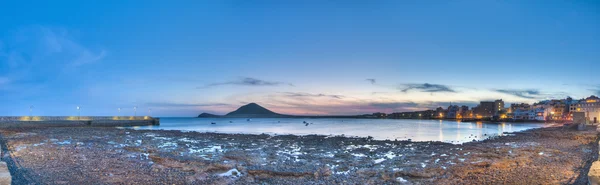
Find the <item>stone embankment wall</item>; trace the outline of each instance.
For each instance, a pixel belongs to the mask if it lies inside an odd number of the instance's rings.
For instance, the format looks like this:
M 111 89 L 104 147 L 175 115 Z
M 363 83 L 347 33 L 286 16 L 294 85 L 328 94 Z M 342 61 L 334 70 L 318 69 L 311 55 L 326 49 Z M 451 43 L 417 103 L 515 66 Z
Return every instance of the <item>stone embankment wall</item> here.
M 94 116 L 41 116 L 6 116 L 4 117 L 0 117 L 0 128 L 5 127 L 35 127 L 39 126 L 62 127 L 84 126 L 101 127 L 117 127 L 140 126 L 160 125 L 160 119 L 147 116 Z
M 17 121 L 66 121 L 64 120 L 73 121 L 82 121 L 107 120 L 145 120 L 152 119 L 152 117 L 146 116 L 0 116 L 0 122 Z
M 589 171 L 588 172 L 588 183 L 591 185 L 600 185 L 600 160 L 596 160 L 598 161 L 594 161 L 590 167 Z M 600 140 L 598 143 L 599 150 L 599 154 L 598 154 L 600 157 Z M 600 132 L 600 127 L 599 128 L 598 126 L 597 131 Z

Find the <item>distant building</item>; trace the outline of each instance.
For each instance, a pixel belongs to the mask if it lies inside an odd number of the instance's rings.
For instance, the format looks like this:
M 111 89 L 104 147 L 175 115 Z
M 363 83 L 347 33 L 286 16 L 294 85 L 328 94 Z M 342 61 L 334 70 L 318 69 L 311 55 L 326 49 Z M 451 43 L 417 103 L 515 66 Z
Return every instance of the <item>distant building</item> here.
M 547 100 L 541 101 L 532 105 L 524 103 L 516 104 L 511 104 L 509 108 L 504 108 L 505 104 L 502 99 L 493 101 L 483 101 L 478 105 L 470 110 L 468 106 L 463 106 L 451 105 L 446 109 L 439 107 L 434 110 L 430 110 L 411 112 L 401 112 L 393 113 L 388 115 L 384 113 L 376 113 L 363 115 L 363 117 L 370 118 L 410 119 L 452 119 L 473 118 L 499 120 L 509 119 L 518 120 L 535 120 L 539 121 L 560 120 L 573 120 L 572 113 L 584 113 L 589 122 L 594 123 L 600 122 L 600 98 L 595 96 L 591 96 L 585 99 L 575 100 L 569 97 L 565 99 L 553 100 Z
M 469 118 L 469 114 L 473 112 L 470 111 L 468 106 L 462 105 L 464 106 L 461 106 L 459 111 L 457 115 L 457 119 L 468 118 Z
M 441 119 L 446 117 L 443 116 L 446 115 L 446 111 L 441 107 L 438 107 L 435 111 L 435 115 L 433 115 L 431 116 L 437 118 Z
M 402 113 L 398 112 L 395 113 L 392 113 L 387 115 L 387 118 L 392 119 L 403 119 L 402 115 L 401 117 Z
M 529 109 L 516 109 L 511 112 L 513 113 L 509 113 L 509 118 L 516 120 L 530 120 L 529 115 L 529 113 L 532 111 Z
M 427 111 L 408 112 L 400 112 L 394 113 L 387 115 L 387 118 L 396 119 L 431 119 L 436 117 L 433 117 L 434 113 L 434 111 L 432 110 L 425 110 Z
M 545 120 L 544 113 L 544 109 L 542 108 L 534 108 L 530 109 L 516 109 L 512 111 L 512 113 L 508 114 L 511 116 L 508 118 L 515 120 L 530 120 L 543 121 Z
M 475 118 L 475 116 L 473 112 L 473 110 L 467 110 L 469 109 L 465 110 L 464 110 L 462 114 L 461 113 L 462 118 Z
M 450 105 L 446 111 L 446 113 L 445 118 L 450 119 L 455 119 L 458 117 L 456 116 L 460 114 L 460 107 L 456 105 Z
M 478 118 L 490 118 L 495 115 L 495 110 L 497 110 L 498 109 L 495 102 L 481 101 L 478 106 L 473 108 L 473 113 L 475 113 L 475 117 Z
M 415 116 L 418 116 L 419 119 L 431 119 L 436 118 L 435 115 L 435 111 L 431 110 L 427 110 L 425 111 L 420 111 L 415 113 Z
M 468 106 L 462 106 L 452 105 L 448 107 L 449 108 L 445 111 L 446 113 L 445 118 L 450 119 L 457 119 L 468 118 L 470 113 L 471 113 Z
M 527 110 L 531 109 L 531 105 L 524 103 L 520 103 L 522 104 L 511 104 L 511 105 L 508 112 L 510 113 L 513 112 L 518 109 Z
M 568 118 L 569 113 L 568 104 L 566 99 L 562 99 L 564 100 L 553 100 L 545 101 L 541 108 L 544 108 L 544 115 L 546 116 L 546 120 L 564 120 Z
M 373 113 L 372 116 L 374 118 L 386 118 L 387 116 L 387 114 L 386 113 L 376 112 L 378 113 Z
M 534 120 L 541 121 L 547 120 L 545 118 L 545 109 L 543 108 L 537 108 L 533 109 L 530 113 L 530 120 Z
M 586 116 L 586 119 L 591 123 L 598 123 L 600 118 L 600 98 L 599 98 L 595 96 L 590 96 L 590 97 L 578 101 L 570 105 L 570 112 L 584 112 Z
M 520 103 L 522 104 L 511 104 L 510 108 L 507 111 L 507 118 L 517 120 L 530 120 L 529 115 L 532 109 L 531 105 L 524 103 Z
M 496 100 L 494 101 L 494 105 L 493 114 L 496 116 L 498 116 L 500 111 L 502 111 L 503 110 L 505 105 L 503 100 L 501 98 L 500 100 Z

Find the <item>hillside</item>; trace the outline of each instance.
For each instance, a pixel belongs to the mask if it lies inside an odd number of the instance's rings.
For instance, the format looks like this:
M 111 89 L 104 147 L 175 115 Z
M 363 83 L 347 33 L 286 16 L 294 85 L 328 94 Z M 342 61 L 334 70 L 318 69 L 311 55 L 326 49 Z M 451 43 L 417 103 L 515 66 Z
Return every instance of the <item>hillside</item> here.
M 279 114 L 269 110 L 255 103 L 251 103 L 246 105 L 242 106 L 236 110 L 225 115 L 225 117 L 244 118 L 263 118 L 282 117 L 286 117 L 285 115 Z
M 203 113 L 198 116 L 200 118 L 216 118 L 221 117 L 221 116 L 208 113 Z
M 236 110 L 229 113 L 223 116 L 207 113 L 203 113 L 198 116 L 198 118 L 368 118 L 363 115 L 340 115 L 318 116 L 300 116 L 288 115 L 276 113 L 261 106 L 255 103 L 249 103 L 249 104 L 242 106 Z
M 276 113 L 265 108 L 255 103 L 249 103 L 249 104 L 242 106 L 236 110 L 225 115 L 224 116 L 216 115 L 208 113 L 203 113 L 198 116 L 200 118 L 221 118 L 219 117 L 228 118 L 270 118 L 291 117 L 291 116 Z

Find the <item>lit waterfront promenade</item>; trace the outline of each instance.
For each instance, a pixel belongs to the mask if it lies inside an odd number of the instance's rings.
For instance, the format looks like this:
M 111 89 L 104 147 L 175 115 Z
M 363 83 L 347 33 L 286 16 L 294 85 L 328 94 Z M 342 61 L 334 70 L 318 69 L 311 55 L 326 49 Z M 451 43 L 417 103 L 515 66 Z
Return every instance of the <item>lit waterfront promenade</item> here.
M 81 126 L 102 127 L 115 127 L 142 126 L 159 125 L 160 122 L 159 118 L 155 118 L 148 116 L 2 116 L 0 119 L 0 127 L 23 127 L 34 126 L 57 127 L 77 127 Z

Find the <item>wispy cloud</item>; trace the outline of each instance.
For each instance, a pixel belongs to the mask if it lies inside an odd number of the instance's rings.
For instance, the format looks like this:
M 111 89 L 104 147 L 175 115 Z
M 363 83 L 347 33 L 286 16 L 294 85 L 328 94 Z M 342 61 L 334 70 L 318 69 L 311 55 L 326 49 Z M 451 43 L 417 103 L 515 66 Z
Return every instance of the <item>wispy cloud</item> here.
M 525 89 L 521 90 L 513 89 L 495 89 L 494 91 L 501 93 L 512 95 L 523 98 L 530 99 L 536 99 L 540 98 L 543 94 L 538 90 L 534 89 Z
M 4 79 L 0 83 L 8 88 L 16 91 L 46 85 L 55 81 L 59 78 L 66 78 L 73 82 L 78 81 L 78 78 L 68 78 L 67 76 L 78 74 L 84 74 L 86 69 L 82 69 L 81 66 L 99 62 L 107 56 L 107 51 L 103 49 L 92 49 L 79 41 L 65 28 L 35 25 L 15 29 L 0 37 L 0 74 L 2 74 Z
M 230 104 L 220 103 L 179 103 L 161 102 L 156 102 L 152 103 L 148 103 L 145 105 L 149 106 L 162 107 L 205 107 L 224 106 L 230 106 Z
M 391 109 L 408 108 L 415 107 L 419 106 L 419 104 L 414 102 L 371 102 L 373 103 L 368 103 L 367 105 L 378 108 L 385 109 Z
M 456 91 L 449 86 L 445 85 L 437 84 L 433 84 L 425 83 L 423 84 L 404 84 L 403 87 L 400 88 L 402 92 L 407 92 L 413 90 L 419 91 L 422 92 L 432 92 L 430 93 L 439 92 L 446 92 L 455 93 Z
M 367 81 L 374 85 L 375 84 L 377 83 L 376 79 L 366 79 L 366 81 Z
M 25 28 L 18 31 L 16 35 L 18 41 L 14 44 L 17 46 L 15 50 L 10 51 L 16 61 L 12 61 L 13 63 L 24 62 L 38 62 L 36 61 L 21 60 L 27 58 L 31 59 L 39 57 L 50 58 L 58 57 L 60 61 L 56 61 L 53 63 L 62 63 L 68 66 L 75 67 L 100 61 L 106 56 L 107 52 L 102 49 L 95 51 L 74 40 L 67 30 L 63 28 L 55 28 L 37 25 Z M 39 62 L 45 62 L 46 60 Z
M 596 87 L 592 89 L 588 89 L 591 91 L 595 94 L 593 95 L 600 96 L 600 85 L 596 86 Z
M 73 66 L 77 67 L 82 65 L 94 63 L 99 61 L 103 59 L 106 55 L 107 54 L 105 50 L 103 50 L 98 53 L 92 53 L 89 51 L 82 51 L 81 55 L 75 59 L 72 63 Z
M 288 97 L 326 97 L 338 99 L 342 99 L 344 97 L 341 95 L 323 94 L 322 93 L 316 94 L 314 94 L 308 93 L 296 92 L 284 92 L 282 93 Z
M 249 77 L 244 77 L 246 78 L 241 78 L 237 80 L 224 82 L 214 83 L 208 84 L 204 86 L 197 88 L 205 88 L 219 86 L 230 85 L 251 86 L 276 86 L 285 85 L 294 86 L 292 85 L 294 84 L 275 81 L 267 81 Z

